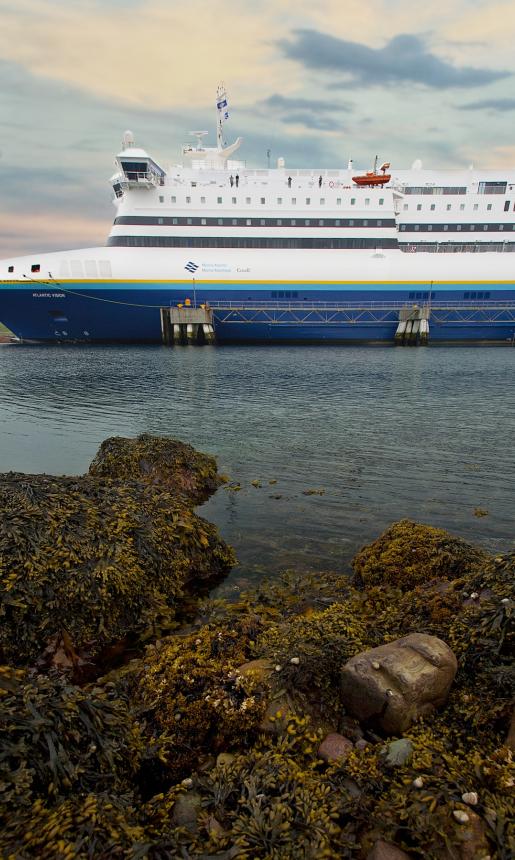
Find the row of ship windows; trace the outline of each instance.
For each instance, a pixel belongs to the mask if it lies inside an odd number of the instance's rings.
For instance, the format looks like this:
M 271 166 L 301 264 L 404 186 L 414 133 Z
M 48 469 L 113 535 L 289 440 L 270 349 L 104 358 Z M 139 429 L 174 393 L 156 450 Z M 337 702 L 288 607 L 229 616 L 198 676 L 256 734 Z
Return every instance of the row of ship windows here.
M 489 232 L 510 231 L 515 231 L 515 224 L 509 224 L 489 223 L 485 224 L 471 223 L 459 224 L 455 223 L 447 224 L 437 224 L 401 224 L 399 228 L 401 232 L 413 232 L 411 231 L 429 232 L 433 231 L 440 232 L 460 232 L 487 231 Z
M 463 299 L 467 300 L 472 299 L 490 299 L 491 293 L 488 291 L 474 291 L 468 292 L 468 291 L 463 293 Z M 410 292 L 408 296 L 409 299 L 419 299 L 426 300 L 431 297 L 434 300 L 437 296 L 436 292 L 429 293 L 429 290 L 424 292 Z
M 329 238 L 325 239 L 311 238 L 271 238 L 267 237 L 253 238 L 229 237 L 167 237 L 145 236 L 115 236 L 108 239 L 107 246 L 138 247 L 186 247 L 209 248 L 241 248 L 330 249 L 348 248 L 353 249 L 378 248 L 397 248 L 397 239 L 361 238 L 341 239 Z
M 421 187 L 407 186 L 403 188 L 403 193 L 415 195 L 435 195 L 439 194 L 450 195 L 463 195 L 467 193 L 467 187 L 448 187 L 426 186 Z M 505 194 L 508 183 L 504 181 L 484 181 L 479 183 L 478 189 L 478 193 L 483 194 Z
M 253 201 L 252 197 L 245 197 L 245 202 L 248 206 L 259 201 L 259 205 L 266 205 L 267 199 L 264 197 L 257 198 Z M 297 205 L 297 197 L 292 197 L 287 200 L 282 197 L 278 197 L 275 201 L 277 205 L 281 205 L 285 202 L 293 205 Z M 304 199 L 305 205 L 311 205 L 312 200 L 311 196 Z M 200 196 L 200 204 L 206 204 L 207 201 L 205 196 Z M 364 198 L 364 205 L 369 206 L 372 198 Z M 189 205 L 192 201 L 191 196 L 185 196 L 185 202 Z M 234 206 L 239 202 L 237 197 L 232 197 L 231 202 Z M 223 204 L 223 197 L 217 196 L 217 205 Z M 326 198 L 320 198 L 318 202 L 322 206 L 326 204 Z M 177 202 L 177 196 L 170 196 L 171 203 L 174 204 Z M 357 198 L 353 197 L 350 200 L 350 205 L 356 205 Z M 382 197 L 377 200 L 379 206 L 384 205 L 384 198 Z M 165 197 L 161 194 L 158 199 L 161 204 L 165 202 Z M 336 200 L 336 205 L 342 205 L 342 198 L 338 197 Z M 195 204 L 199 201 L 195 200 Z
M 430 242 L 408 243 L 399 243 L 399 248 L 404 252 L 421 252 L 419 251 L 438 253 L 479 252 L 515 252 L 515 242 L 486 242 L 480 242 L 460 243 L 454 242 Z
M 504 203 L 504 211 L 506 212 L 510 211 L 511 201 L 507 199 Z M 409 211 L 409 204 L 404 203 L 403 206 L 403 211 Z M 423 207 L 420 203 L 416 205 L 416 211 L 422 211 Z M 436 204 L 432 204 L 428 207 L 430 211 L 435 211 L 436 207 Z M 479 204 L 473 204 L 473 211 L 479 211 Z M 446 204 L 446 211 L 452 211 L 452 204 Z M 465 204 L 460 204 L 459 208 L 460 212 L 465 210 Z M 492 210 L 492 204 L 487 204 L 486 208 L 487 212 Z M 515 211 L 515 201 L 513 204 L 513 211 Z
M 114 219 L 114 226 L 127 225 L 198 226 L 222 226 L 255 227 L 295 226 L 300 227 L 310 226 L 329 227 L 395 227 L 396 223 L 394 219 L 283 219 L 261 218 L 220 218 L 178 217 L 130 216 L 121 216 Z

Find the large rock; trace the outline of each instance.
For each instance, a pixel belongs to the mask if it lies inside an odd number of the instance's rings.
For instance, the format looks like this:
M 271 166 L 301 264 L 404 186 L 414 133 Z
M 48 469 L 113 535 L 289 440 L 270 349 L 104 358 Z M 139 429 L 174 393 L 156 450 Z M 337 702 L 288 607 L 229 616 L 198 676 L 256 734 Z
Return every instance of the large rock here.
M 392 735 L 401 734 L 419 717 L 427 714 L 445 702 L 457 669 L 457 661 L 451 649 L 441 640 L 433 636 L 417 633 L 357 655 L 349 660 L 342 669 L 341 677 L 342 697 L 346 708 L 362 722 Z
M 173 440 L 147 436 L 134 440 L 106 440 L 88 475 L 80 477 L 60 477 L 11 473 L 0 476 L 0 508 L 3 512 L 0 533 L 0 555 L 3 575 L 0 581 L 0 661 L 23 665 L 36 659 L 49 646 L 64 640 L 73 664 L 73 650 L 94 658 L 106 648 L 128 636 L 137 635 L 162 623 L 165 630 L 168 620 L 186 596 L 206 588 L 206 582 L 225 574 L 234 562 L 233 552 L 221 539 L 215 527 L 197 516 L 192 509 L 200 492 L 211 480 L 214 461 Z M 184 488 L 185 463 L 189 463 L 189 490 Z
M 355 573 L 355 579 L 358 584 L 366 586 L 394 585 L 406 591 L 435 579 L 455 579 L 475 569 L 486 560 L 487 556 L 483 551 L 443 530 L 407 520 L 403 520 L 392 525 L 375 541 L 358 552 L 352 562 Z
M 372 849 L 367 856 L 367 860 L 409 860 L 409 855 L 396 846 L 383 840 L 377 840 Z

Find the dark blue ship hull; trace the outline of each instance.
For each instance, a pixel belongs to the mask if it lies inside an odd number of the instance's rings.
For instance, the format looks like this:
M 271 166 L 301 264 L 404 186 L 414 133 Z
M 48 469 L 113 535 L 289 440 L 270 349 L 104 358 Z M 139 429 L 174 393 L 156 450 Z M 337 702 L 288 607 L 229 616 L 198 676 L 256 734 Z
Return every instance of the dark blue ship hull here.
M 161 310 L 189 299 L 193 305 L 208 302 L 213 309 L 217 342 L 393 342 L 399 319 L 399 308 L 414 305 L 431 305 L 429 342 L 513 342 L 515 335 L 515 284 L 435 284 L 432 294 L 416 284 L 378 284 L 333 286 L 329 290 L 322 284 L 276 285 L 197 284 L 194 292 L 189 284 L 117 282 L 41 282 L 0 284 L 0 320 L 25 342 L 95 342 L 158 343 L 162 341 Z

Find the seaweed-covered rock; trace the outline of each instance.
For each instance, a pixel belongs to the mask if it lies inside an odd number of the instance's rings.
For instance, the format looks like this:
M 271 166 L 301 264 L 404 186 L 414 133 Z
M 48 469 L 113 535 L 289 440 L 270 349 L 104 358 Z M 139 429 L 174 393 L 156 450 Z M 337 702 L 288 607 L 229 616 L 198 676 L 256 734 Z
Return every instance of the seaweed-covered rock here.
M 65 632 L 74 649 L 96 655 L 108 644 L 134 633 L 140 635 L 150 628 L 158 632 L 161 624 L 166 628 L 185 595 L 199 589 L 207 581 L 225 574 L 234 561 L 233 551 L 221 540 L 215 527 L 191 512 L 191 504 L 157 483 L 128 478 L 131 460 L 128 456 L 124 480 L 87 476 L 77 478 L 11 474 L 0 476 L 0 504 L 3 514 L 0 524 L 0 659 L 18 666 L 34 660 L 52 640 Z M 169 440 L 156 440 L 156 452 L 169 451 Z M 144 451 L 153 452 L 152 437 L 144 437 Z M 204 468 L 212 481 L 211 457 Z M 172 451 L 181 451 L 185 446 L 173 442 Z M 207 486 L 203 477 L 195 492 Z
M 113 686 L 105 688 L 81 689 L 68 682 L 64 676 L 53 674 L 49 676 L 29 674 L 24 670 L 13 670 L 2 666 L 0 674 L 0 811 L 5 814 L 7 810 L 18 813 L 20 809 L 28 810 L 39 797 L 53 803 L 70 794 L 108 791 L 123 793 L 131 788 L 143 754 L 144 746 L 141 731 L 130 712 L 127 701 Z
M 204 628 L 185 637 L 173 637 L 158 647 L 148 649 L 142 672 L 131 680 L 130 694 L 137 706 L 140 719 L 150 743 L 157 742 L 159 746 L 159 759 L 165 764 L 169 779 L 178 779 L 191 771 L 203 756 L 217 753 L 235 743 L 242 744 L 258 727 L 263 717 L 268 699 L 268 686 L 264 677 L 258 672 L 238 673 L 237 668 L 245 662 L 248 646 L 248 632 L 236 623 L 230 628 Z
M 415 633 L 403 638 L 361 653 L 351 658 L 342 669 L 341 682 L 343 700 L 347 709 L 360 720 L 390 734 L 400 734 L 413 722 L 421 716 L 426 715 L 445 702 L 457 670 L 457 661 L 451 649 L 441 640 L 433 636 Z
M 217 474 L 217 466 L 214 458 L 198 451 L 188 444 L 165 437 L 159 437 L 148 434 L 143 434 L 135 438 L 111 437 L 103 442 L 89 468 L 89 475 L 96 478 L 109 479 L 121 481 L 143 481 L 154 487 L 170 491 L 176 499 L 181 498 L 191 506 L 203 503 L 223 481 Z
M 404 591 L 437 578 L 452 580 L 469 572 L 486 560 L 487 556 L 483 551 L 452 535 L 444 530 L 406 520 L 402 520 L 389 527 L 378 539 L 358 552 L 353 561 L 356 582 L 367 587 L 374 585 L 396 585 Z

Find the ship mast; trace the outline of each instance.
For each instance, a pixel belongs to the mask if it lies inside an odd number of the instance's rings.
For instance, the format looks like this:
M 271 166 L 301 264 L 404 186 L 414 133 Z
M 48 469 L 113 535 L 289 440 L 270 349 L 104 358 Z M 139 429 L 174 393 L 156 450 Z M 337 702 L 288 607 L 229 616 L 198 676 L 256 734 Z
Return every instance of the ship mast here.
M 227 98 L 225 86 L 223 83 L 218 86 L 216 96 L 217 118 L 217 146 L 219 150 L 223 150 L 226 144 L 225 143 L 223 131 L 223 123 L 229 118 Z

